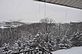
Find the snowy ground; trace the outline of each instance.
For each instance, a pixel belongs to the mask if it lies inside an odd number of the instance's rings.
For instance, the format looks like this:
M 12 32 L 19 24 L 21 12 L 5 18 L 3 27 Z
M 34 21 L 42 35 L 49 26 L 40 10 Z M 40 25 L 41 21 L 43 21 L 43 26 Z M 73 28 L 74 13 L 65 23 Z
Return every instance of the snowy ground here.
M 82 54 L 82 47 L 73 47 L 73 48 L 60 50 L 53 52 L 51 53 L 56 54 Z
M 2 53 L 1 48 L 0 50 L 0 54 L 3 54 L 5 53 Z

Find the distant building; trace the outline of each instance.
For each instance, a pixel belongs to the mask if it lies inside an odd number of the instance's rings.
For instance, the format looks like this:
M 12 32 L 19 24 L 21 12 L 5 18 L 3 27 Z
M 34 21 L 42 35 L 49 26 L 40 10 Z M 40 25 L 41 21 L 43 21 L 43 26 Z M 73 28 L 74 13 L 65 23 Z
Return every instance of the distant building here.
M 20 26 L 24 24 L 25 23 L 15 21 L 13 22 L 4 22 L 0 23 L 0 27 L 1 29 L 8 28 L 12 28 Z

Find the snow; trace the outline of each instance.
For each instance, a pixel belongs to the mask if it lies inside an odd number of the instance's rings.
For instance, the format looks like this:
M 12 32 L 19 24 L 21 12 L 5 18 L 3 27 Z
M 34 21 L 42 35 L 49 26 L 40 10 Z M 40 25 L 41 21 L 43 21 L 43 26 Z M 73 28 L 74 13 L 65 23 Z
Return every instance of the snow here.
M 0 54 L 5 54 L 3 53 L 2 52 L 1 47 L 0 49 Z
M 7 28 L 8 27 L 1 26 L 0 28 L 3 29 Z
M 82 47 L 75 47 L 68 49 L 58 50 L 54 52 L 51 53 L 56 54 L 82 54 Z

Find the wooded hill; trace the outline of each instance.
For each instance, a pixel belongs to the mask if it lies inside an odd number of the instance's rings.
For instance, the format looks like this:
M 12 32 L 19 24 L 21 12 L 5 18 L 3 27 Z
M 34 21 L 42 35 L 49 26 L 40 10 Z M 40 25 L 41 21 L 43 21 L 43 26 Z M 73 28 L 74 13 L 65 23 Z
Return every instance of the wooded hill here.
M 51 40 L 55 41 L 56 38 L 58 38 L 62 39 L 62 37 L 67 36 L 68 36 L 68 38 L 72 37 L 73 36 L 78 32 L 78 33 L 82 33 L 82 22 L 72 22 L 70 23 L 63 23 L 65 24 L 57 23 L 39 23 L 25 24 L 20 25 L 22 26 L 12 27 L 14 28 L 11 27 L 3 29 L 0 28 L 0 46 L 1 46 L 5 43 L 10 43 L 11 45 L 17 40 L 22 37 L 27 37 L 28 40 L 33 39 L 38 32 L 41 32 L 43 34 L 48 33 L 49 34 L 47 38 L 49 38 Z M 74 46 L 81 45 L 82 45 L 82 44 L 77 43 L 79 44 L 73 43 L 76 45 Z M 81 39 L 82 38 L 82 37 L 79 38 L 80 40 L 78 41 L 82 42 Z M 75 40 L 73 41 L 77 41 L 79 40 Z M 46 37 L 45 38 L 46 40 Z

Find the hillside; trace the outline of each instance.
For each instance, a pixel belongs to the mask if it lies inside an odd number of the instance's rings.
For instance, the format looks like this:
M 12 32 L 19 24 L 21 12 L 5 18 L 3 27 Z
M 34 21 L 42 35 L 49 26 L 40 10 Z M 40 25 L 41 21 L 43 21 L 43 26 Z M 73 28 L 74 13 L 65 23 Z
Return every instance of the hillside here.
M 64 35 L 67 35 L 69 39 L 70 38 L 72 34 L 73 35 L 74 33 L 81 32 L 82 30 L 81 26 L 82 28 L 82 23 L 81 22 L 73 23 L 75 22 L 71 23 L 67 23 L 61 24 L 57 24 L 51 23 L 53 24 L 39 23 L 35 23 L 29 24 L 19 23 L 15 24 L 17 23 L 13 23 L 13 24 L 18 26 L 17 27 L 10 27 L 2 29 L 0 27 L 0 43 L 1 41 L 0 46 L 4 43 L 12 43 L 23 36 L 25 37 L 26 35 L 28 40 L 29 40 L 29 35 L 33 36 L 30 38 L 33 39 L 38 32 L 40 32 L 44 34 L 44 33 L 48 33 L 52 35 L 49 35 L 49 38 L 53 38 L 52 39 L 54 42 L 56 38 L 59 37 L 60 37 L 60 40 L 63 36 L 64 38 Z M 6 26 L 10 24 L 9 23 L 8 24 L 7 22 Z M 19 26 L 17 25 L 22 24 L 23 25 Z M 11 21 L 10 23 L 11 24 Z M 76 41 L 77 41 L 77 40 L 76 39 Z M 11 26 L 11 25 L 10 25 L 10 26 Z

